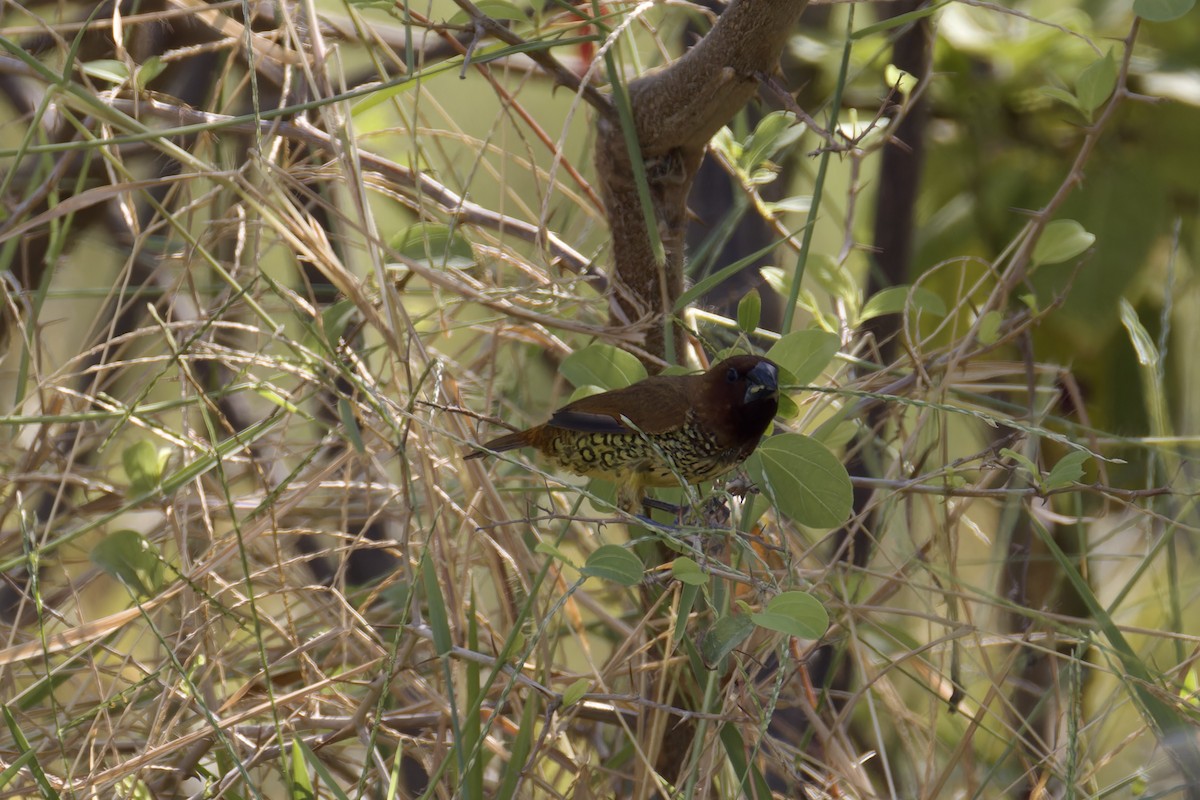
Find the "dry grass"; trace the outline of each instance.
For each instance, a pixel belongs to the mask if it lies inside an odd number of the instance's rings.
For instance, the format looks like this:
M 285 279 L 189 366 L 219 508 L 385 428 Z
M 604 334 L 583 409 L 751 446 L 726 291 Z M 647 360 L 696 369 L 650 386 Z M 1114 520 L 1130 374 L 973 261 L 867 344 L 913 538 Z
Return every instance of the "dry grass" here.
M 863 501 L 843 531 L 806 530 L 757 500 L 726 498 L 742 531 L 701 527 L 654 533 L 629 528 L 641 550 L 662 542 L 708 572 L 700 593 L 654 568 L 635 589 L 578 572 L 599 545 L 629 542 L 624 522 L 589 488 L 513 459 L 463 462 L 461 453 L 497 422 L 535 422 L 569 394 L 553 369 L 564 356 L 594 341 L 630 346 L 638 329 L 611 329 L 591 263 L 604 264 L 604 226 L 587 176 L 587 121 L 515 58 L 477 66 L 466 83 L 439 66 L 444 40 L 428 33 L 422 81 L 343 91 L 407 63 L 396 43 L 424 27 L 341 9 L 338 28 L 311 26 L 304 14 L 242 28 L 234 10 L 167 10 L 98 20 L 92 33 L 6 8 L 0 32 L 48 65 L 129 56 L 145 65 L 152 23 L 170 18 L 162 93 L 151 97 L 93 76 L 51 91 L 55 70 L 9 56 L 8 73 L 41 98 L 0 128 L 7 203 L 28 202 L 0 232 L 7 264 L 0 548 L 8 628 L 0 645 L 0 692 L 10 741 L 0 744 L 0 797 L 752 796 L 756 782 L 812 797 L 1169 796 L 1195 771 L 1195 579 L 1189 579 L 1196 519 L 1188 446 L 1162 414 L 1151 438 L 1124 437 L 1089 426 L 1070 370 L 1019 353 L 1045 313 L 1001 304 L 1059 199 L 1049 202 L 996 262 L 947 261 L 925 275 L 949 300 L 945 316 L 905 305 L 897 363 L 880 365 L 871 340 L 853 331 L 861 298 L 828 276 L 805 285 L 799 317 L 843 332 L 841 352 L 814 387 L 792 387 L 800 414 L 780 424 L 864 461 Z M 704 638 L 718 615 L 797 587 L 817 595 L 834 623 L 819 644 L 756 628 L 718 670 L 703 662 Z M 869 140 L 830 177 L 829 207 L 851 210 L 877 145 Z M 843 255 L 842 278 L 866 263 L 851 242 L 854 219 L 823 217 L 816 255 Z M 1145 474 L 1093 457 L 1078 481 L 1056 481 L 1051 468 L 1076 447 L 1135 463 Z M 1136 378 L 1151 409 L 1171 404 L 1160 367 L 1152 362 Z M 737 326 L 703 317 L 700 339 L 730 343 Z M 260 67 L 252 83 L 241 59 L 196 56 L 243 52 L 250 42 Z M 1196 287 L 1181 279 L 1177 314 L 1191 313 Z M 1000 312 L 996 337 L 979 334 L 989 308 Z M 887 414 L 862 413 L 870 399 L 883 399 Z

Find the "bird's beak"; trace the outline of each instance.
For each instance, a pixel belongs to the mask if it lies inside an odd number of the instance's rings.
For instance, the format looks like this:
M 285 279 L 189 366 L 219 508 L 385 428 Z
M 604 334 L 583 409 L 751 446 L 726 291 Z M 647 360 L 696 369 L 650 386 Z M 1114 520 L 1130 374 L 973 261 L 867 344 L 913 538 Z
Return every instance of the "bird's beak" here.
M 746 375 L 747 386 L 744 401 L 747 404 L 760 399 L 764 399 L 776 396 L 778 392 L 778 371 L 775 365 L 767 361 L 763 361 L 754 366 Z

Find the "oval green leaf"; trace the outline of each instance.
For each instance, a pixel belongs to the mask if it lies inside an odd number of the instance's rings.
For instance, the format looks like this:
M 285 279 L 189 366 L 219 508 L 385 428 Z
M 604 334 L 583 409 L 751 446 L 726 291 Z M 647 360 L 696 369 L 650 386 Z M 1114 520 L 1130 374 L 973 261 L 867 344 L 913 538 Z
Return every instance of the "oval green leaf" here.
M 780 511 L 794 521 L 813 528 L 832 528 L 843 524 L 850 515 L 852 504 L 852 488 L 848 474 L 839 459 L 817 440 L 798 434 L 783 434 L 767 439 L 757 450 L 763 469 L 759 485 Z
M 81 70 L 88 76 L 113 83 L 120 84 L 127 80 L 129 76 L 128 66 L 122 61 L 111 59 L 100 59 L 92 61 L 84 62 L 80 65 Z
M 1110 97 L 1116 86 L 1118 70 L 1111 48 L 1105 56 L 1095 61 L 1083 70 L 1076 83 L 1076 95 L 1081 109 L 1088 114 L 1101 106 Z
M 750 615 L 753 622 L 761 627 L 805 639 L 819 639 L 829 627 L 829 619 L 827 611 L 815 597 L 803 591 L 789 591 L 777 595 L 770 600 L 764 610 Z
M 135 496 L 147 494 L 153 491 L 160 485 L 166 458 L 161 457 L 151 440 L 144 439 L 136 442 L 125 449 L 122 453 L 122 461 L 124 469 L 130 481 L 131 490 Z
M 700 649 L 701 656 L 708 669 L 716 669 L 722 660 L 749 636 L 755 627 L 749 616 L 742 613 L 723 617 L 717 621 L 704 637 Z
M 413 261 L 440 268 L 446 267 L 464 269 L 474 266 L 476 262 L 475 256 L 469 243 L 458 230 L 453 230 L 445 224 L 421 222 L 409 227 L 394 236 L 391 241 L 392 248 L 405 257 Z
M 902 96 L 907 97 L 916 86 L 918 82 L 917 78 L 904 70 L 892 64 L 888 64 L 885 68 L 884 75 L 884 79 L 886 84 L 889 89 L 895 88 Z
M 981 320 L 979 327 L 978 338 L 981 344 L 988 345 L 994 344 L 999 338 L 999 332 L 1003 318 L 999 311 L 993 310 L 986 313 Z
M 1011 459 L 1026 470 L 1033 477 L 1035 481 L 1040 481 L 1040 471 L 1034 462 L 1026 456 L 1010 448 L 1002 448 L 999 452 L 1000 456 Z
M 562 707 L 569 707 L 575 704 L 586 694 L 590 687 L 590 681 L 586 678 L 580 678 L 571 684 L 562 694 Z
M 1134 0 L 1133 11 L 1141 18 L 1151 22 L 1168 22 L 1180 18 L 1189 12 L 1195 6 L 1195 0 Z
M 630 587 L 637 585 L 642 580 L 643 565 L 640 559 L 633 553 L 626 549 L 616 545 L 603 545 L 591 554 L 581 571 L 583 575 L 613 582 L 623 586 Z
M 1083 465 L 1092 457 L 1087 451 L 1073 450 L 1061 458 L 1048 473 L 1043 482 L 1043 487 L 1047 491 L 1072 485 L 1080 480 L 1084 474 Z
M 766 356 L 788 372 L 799 385 L 809 384 L 819 377 L 839 349 L 840 341 L 836 334 L 816 329 L 810 329 L 790 333 L 783 337 L 771 347 Z
M 757 329 L 761 316 L 761 297 L 756 289 L 752 289 L 739 302 L 737 309 L 737 320 L 739 329 L 746 334 L 751 334 Z
M 701 586 L 708 582 L 708 577 L 693 559 L 684 556 L 675 559 L 672 563 L 672 576 L 677 580 L 686 585 Z
M 542 540 L 535 546 L 535 553 L 546 555 L 574 568 L 575 566 L 570 557 L 553 543 L 547 540 Z
M 789 144 L 804 131 L 804 126 L 796 126 L 796 116 L 790 111 L 773 111 L 764 116 L 746 142 L 739 165 L 748 172 Z
M 799 405 L 787 394 L 780 394 L 778 398 L 778 407 L 777 416 L 786 420 L 796 419 L 800 413 Z
M 922 287 L 915 288 L 905 285 L 900 285 L 881 290 L 874 295 L 865 303 L 859 318 L 861 322 L 883 315 L 904 312 L 911 302 L 911 308 L 941 317 L 945 316 L 947 312 L 944 301 L 935 293 Z
M 1074 220 L 1055 220 L 1047 224 L 1034 248 L 1032 259 L 1034 265 L 1054 264 L 1064 262 L 1085 252 L 1095 241 L 1095 236 L 1084 229 L 1080 223 Z
M 167 64 L 160 56 L 152 56 L 136 69 L 135 75 L 136 83 L 139 88 L 145 88 L 148 84 L 165 71 Z
M 131 591 L 142 597 L 152 596 L 163 584 L 163 559 L 157 548 L 140 534 L 131 530 L 118 530 L 108 535 L 91 550 L 90 557 L 95 564 L 121 582 Z
M 645 366 L 632 354 L 607 344 L 594 344 L 570 354 L 560 365 L 560 372 L 572 385 L 579 387 L 594 385 L 607 390 L 622 388 L 643 379 L 647 376 Z
M 1074 94 L 1064 89 L 1057 87 L 1042 87 L 1041 92 L 1046 96 L 1055 99 L 1073 108 L 1079 110 L 1079 100 Z

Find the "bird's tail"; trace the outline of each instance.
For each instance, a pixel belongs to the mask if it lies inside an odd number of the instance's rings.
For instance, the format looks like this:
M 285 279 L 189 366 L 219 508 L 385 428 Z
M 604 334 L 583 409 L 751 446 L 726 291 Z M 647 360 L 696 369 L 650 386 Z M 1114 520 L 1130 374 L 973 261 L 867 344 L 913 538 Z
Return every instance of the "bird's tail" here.
M 532 445 L 530 431 L 527 430 L 505 435 L 485 443 L 463 457 L 467 459 L 478 458 L 496 452 L 502 452 Z

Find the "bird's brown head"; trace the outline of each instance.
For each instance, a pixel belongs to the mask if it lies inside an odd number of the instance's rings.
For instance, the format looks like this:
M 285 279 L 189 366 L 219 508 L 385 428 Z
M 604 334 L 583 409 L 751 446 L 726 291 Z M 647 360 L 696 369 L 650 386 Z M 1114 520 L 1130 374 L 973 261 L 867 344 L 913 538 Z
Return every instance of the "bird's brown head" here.
M 752 450 L 778 412 L 778 366 L 768 359 L 753 355 L 738 355 L 726 359 L 713 366 L 704 376 L 705 386 L 701 393 L 700 412 L 709 424 L 718 429 L 724 428 L 727 439 L 740 443 Z

